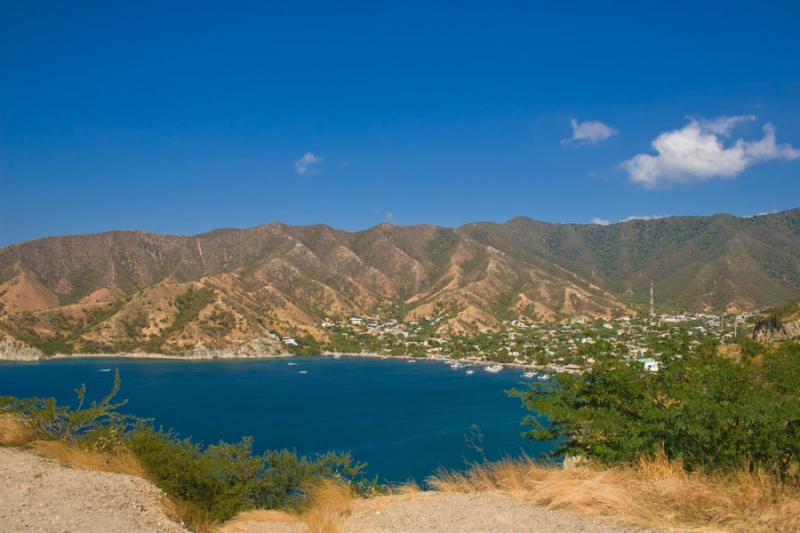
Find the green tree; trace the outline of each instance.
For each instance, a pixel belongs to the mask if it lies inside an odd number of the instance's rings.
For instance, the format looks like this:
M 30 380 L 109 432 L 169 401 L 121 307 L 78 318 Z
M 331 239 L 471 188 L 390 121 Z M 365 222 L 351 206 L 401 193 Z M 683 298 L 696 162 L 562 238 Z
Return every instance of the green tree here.
M 800 456 L 800 349 L 795 345 L 786 345 L 766 355 L 763 364 L 756 365 L 747 360 L 738 363 L 716 355 L 716 344 L 704 343 L 692 350 L 679 337 L 671 347 L 664 346 L 660 372 L 647 372 L 637 362 L 612 354 L 600 354 L 591 372 L 584 375 L 558 374 L 550 384 L 535 383 L 527 390 L 514 392 L 527 407 L 539 415 L 526 417 L 526 423 L 533 427 L 526 435 L 535 440 L 554 440 L 559 443 L 555 454 L 579 455 L 608 463 L 633 461 L 644 455 L 651 455 L 663 449 L 669 458 L 681 460 L 687 467 L 708 469 L 765 468 L 786 480 Z

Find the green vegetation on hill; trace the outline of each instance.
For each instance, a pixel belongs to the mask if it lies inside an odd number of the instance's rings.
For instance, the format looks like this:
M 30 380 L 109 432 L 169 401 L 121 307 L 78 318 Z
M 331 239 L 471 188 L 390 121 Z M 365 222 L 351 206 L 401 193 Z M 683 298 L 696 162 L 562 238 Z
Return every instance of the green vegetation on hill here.
M 782 326 L 786 320 L 794 318 L 800 314 L 800 299 L 770 308 L 766 313 L 766 318 L 763 320 L 776 328 Z
M 159 334 L 149 339 L 141 345 L 146 351 L 153 353 L 158 353 L 164 351 L 163 345 L 169 337 L 179 332 L 191 322 L 197 319 L 199 314 L 206 306 L 211 304 L 215 298 L 215 293 L 213 289 L 209 287 L 204 287 L 196 288 L 191 284 L 185 291 L 176 296 L 173 303 L 177 311 L 175 317 L 169 325 L 160 329 Z M 130 336 L 135 338 L 135 334 Z

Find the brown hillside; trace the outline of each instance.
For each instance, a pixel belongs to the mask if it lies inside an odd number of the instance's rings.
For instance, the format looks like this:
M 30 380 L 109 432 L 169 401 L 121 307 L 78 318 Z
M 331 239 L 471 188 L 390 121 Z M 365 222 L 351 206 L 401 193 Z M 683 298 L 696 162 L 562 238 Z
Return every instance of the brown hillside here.
M 191 237 L 169 236 L 132 231 L 40 239 L 0 249 L 0 328 L 19 339 L 41 336 L 53 339 L 52 352 L 65 342 L 75 349 L 117 349 L 187 353 L 198 347 L 225 350 L 271 333 L 322 336 L 317 325 L 322 318 L 371 313 L 391 303 L 407 317 L 424 316 L 440 305 L 452 310 L 449 327 L 458 330 L 472 323 L 485 330 L 515 316 L 549 322 L 573 315 L 604 316 L 627 313 L 645 303 L 650 280 L 655 282 L 659 307 L 681 309 L 748 309 L 784 301 L 800 294 L 800 209 L 750 219 L 725 216 L 672 218 L 649 221 L 633 221 L 606 226 L 544 223 L 519 217 L 504 224 L 478 223 L 451 229 L 428 225 L 406 226 L 381 225 L 353 234 L 321 225 L 300 227 L 270 224 L 250 229 L 225 229 Z

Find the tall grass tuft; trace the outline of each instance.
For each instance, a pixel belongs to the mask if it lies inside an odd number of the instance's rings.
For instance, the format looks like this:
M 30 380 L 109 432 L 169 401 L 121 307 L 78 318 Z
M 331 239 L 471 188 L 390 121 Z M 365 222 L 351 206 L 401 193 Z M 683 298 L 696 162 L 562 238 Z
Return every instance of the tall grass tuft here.
M 16 413 L 0 413 L 0 445 L 5 446 L 22 446 L 32 441 L 35 437 L 34 431 L 31 426 L 24 417 Z
M 310 533 L 340 533 L 343 529 L 346 518 L 352 511 L 357 497 L 350 485 L 331 479 L 325 479 L 306 487 L 305 491 L 310 501 L 309 506 L 302 515 L 302 520 L 308 527 Z

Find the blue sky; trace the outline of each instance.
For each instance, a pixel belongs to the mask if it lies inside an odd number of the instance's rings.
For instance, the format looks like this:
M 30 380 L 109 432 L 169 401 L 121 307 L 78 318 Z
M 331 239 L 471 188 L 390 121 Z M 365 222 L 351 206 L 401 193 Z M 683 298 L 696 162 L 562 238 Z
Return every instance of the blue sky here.
M 274 221 L 296 224 L 324 223 L 352 231 L 388 221 L 400 224 L 431 223 L 452 226 L 472 221 L 503 221 L 518 215 L 554 222 L 616 221 L 633 216 L 728 213 L 742 215 L 800 207 L 800 2 L 573 2 L 396 2 L 332 3 L 12 2 L 0 1 L 0 245 L 51 235 L 127 228 L 189 235 L 220 227 L 246 227 Z

